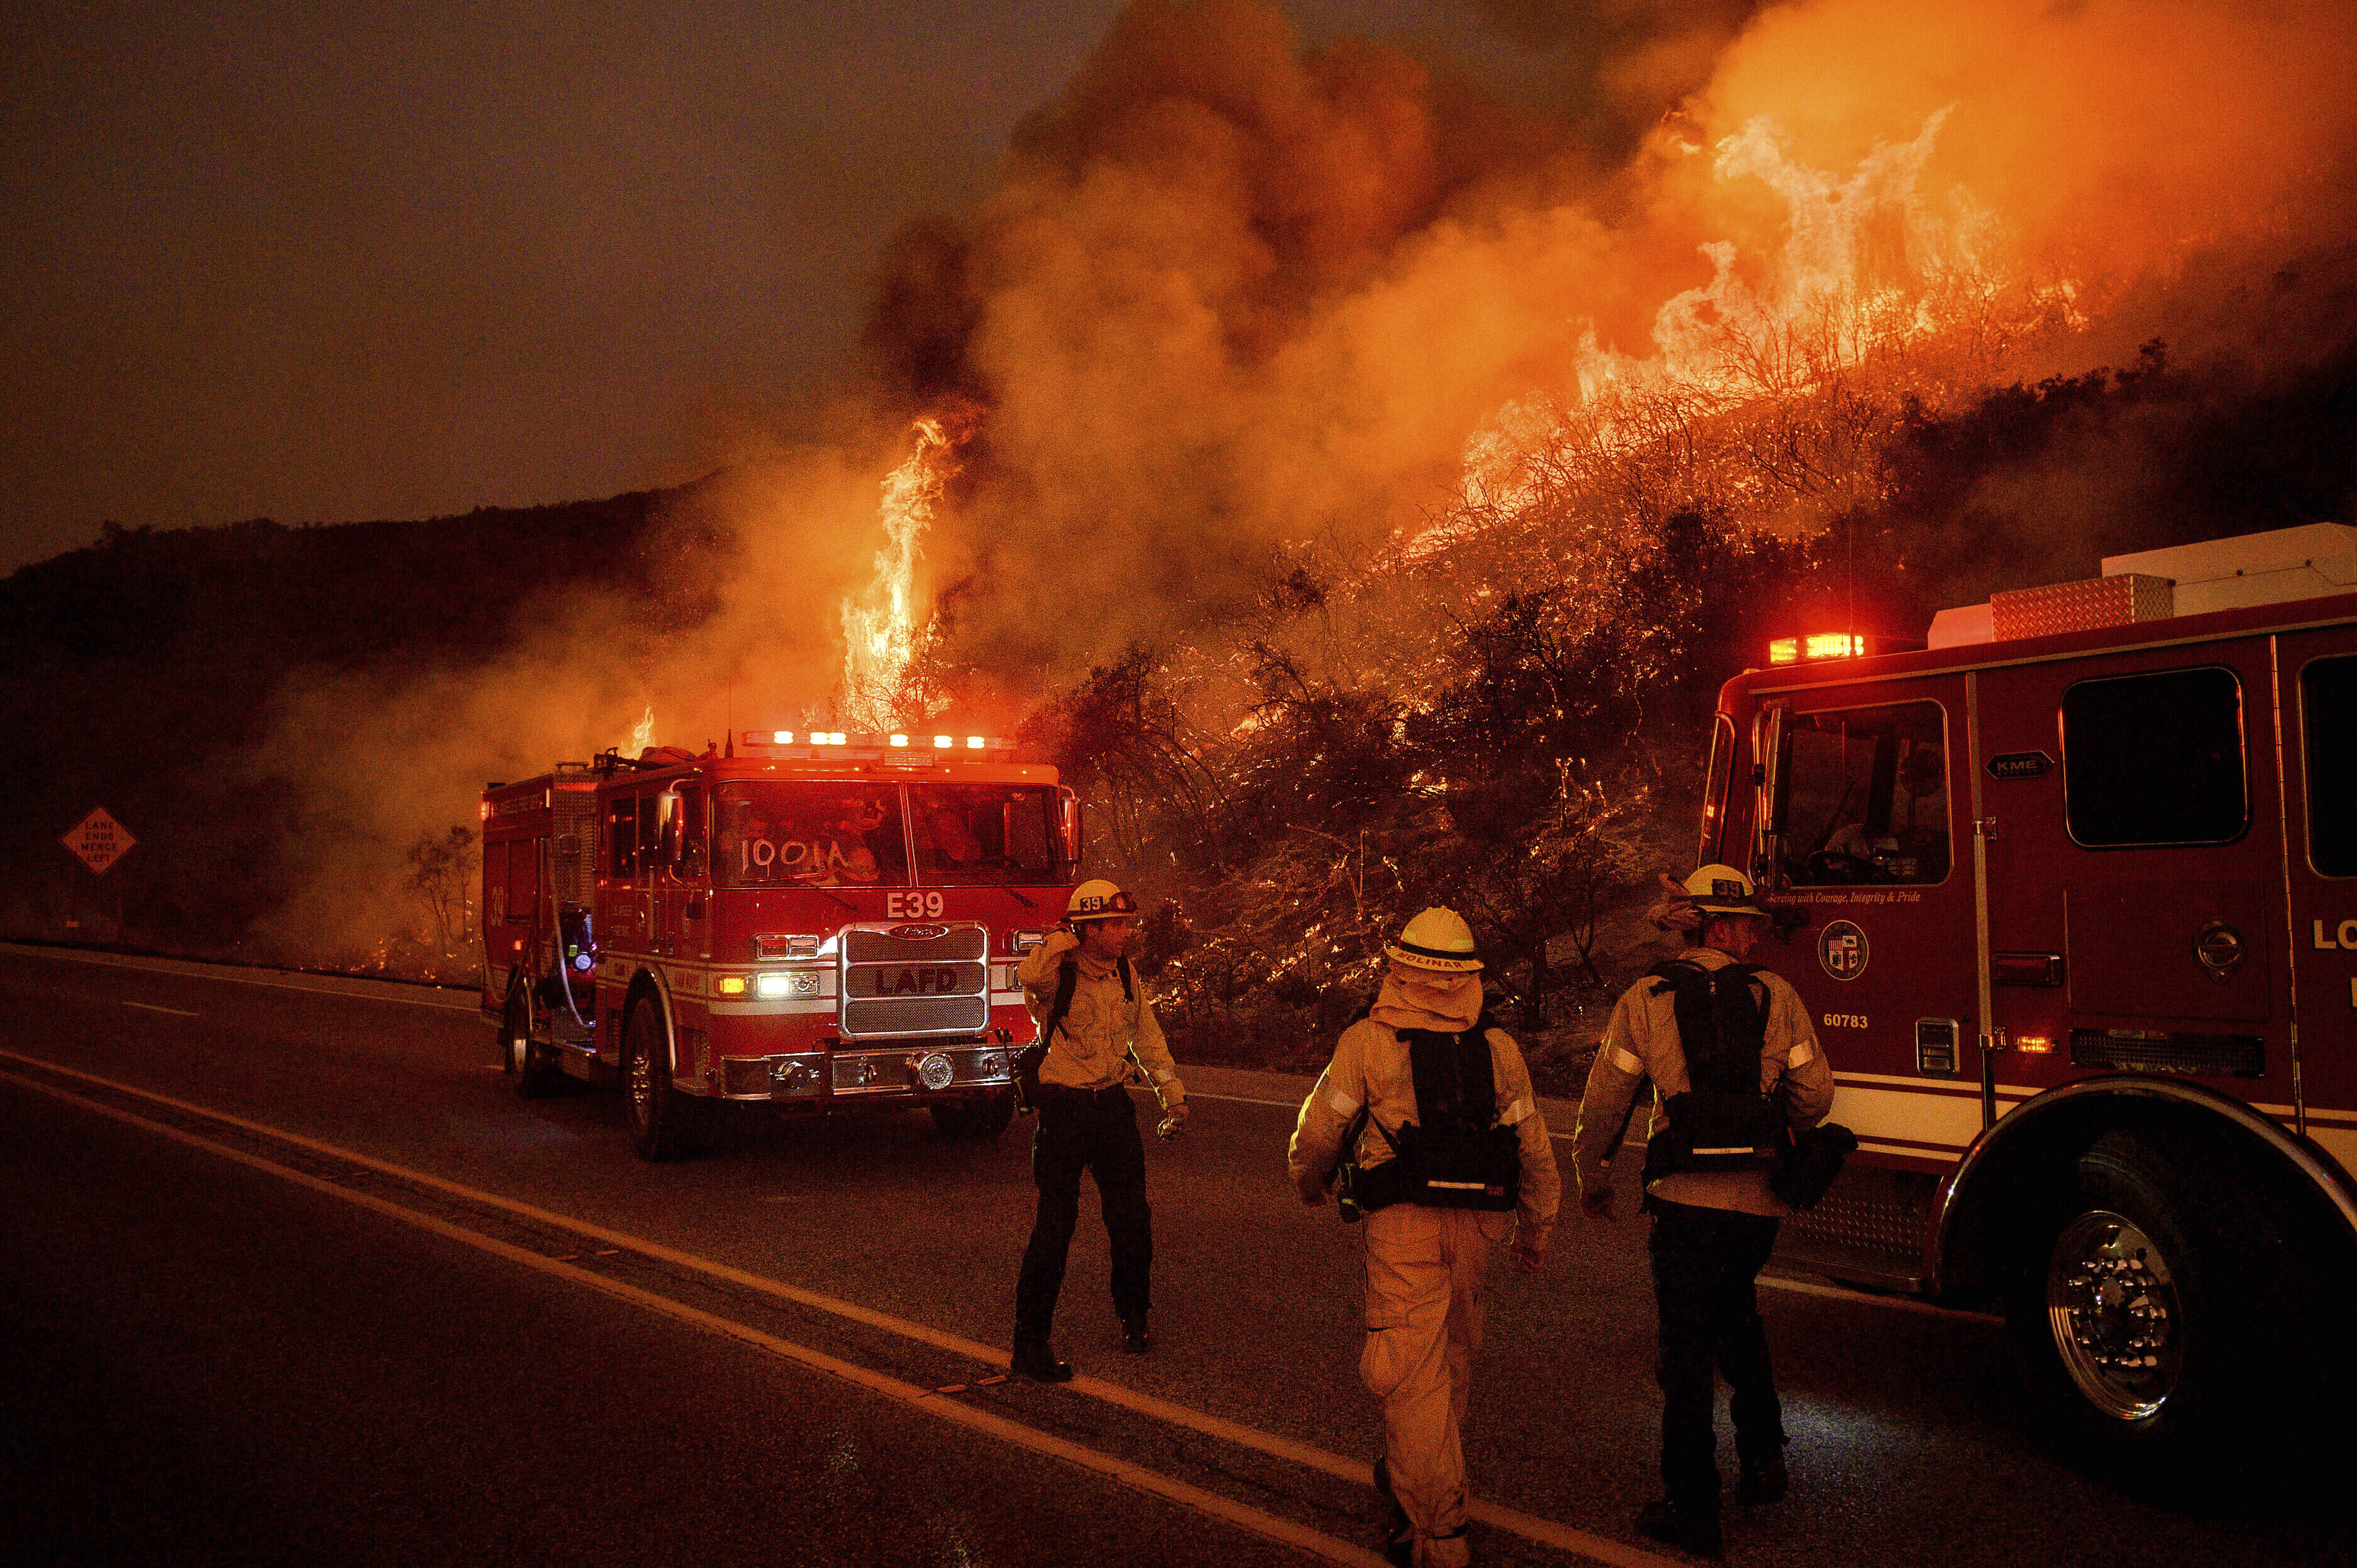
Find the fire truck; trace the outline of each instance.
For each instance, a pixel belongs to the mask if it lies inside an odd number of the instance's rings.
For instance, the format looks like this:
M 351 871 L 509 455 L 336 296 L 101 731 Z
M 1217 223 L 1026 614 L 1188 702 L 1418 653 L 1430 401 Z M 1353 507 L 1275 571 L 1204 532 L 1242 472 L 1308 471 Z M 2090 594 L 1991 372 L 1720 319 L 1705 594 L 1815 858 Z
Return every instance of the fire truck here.
M 544 1095 L 566 1078 L 625 1083 L 630 1132 L 640 1155 L 660 1161 L 699 1147 L 720 1101 L 759 1102 L 797 1113 L 926 1107 L 945 1135 L 996 1138 L 1014 1112 L 1012 1050 L 1034 1036 L 1014 969 L 1061 920 L 1080 854 L 1081 808 L 1050 767 L 1018 761 L 1008 743 L 992 737 L 745 731 L 720 754 L 662 748 L 560 766 L 537 779 L 489 785 L 483 794 L 484 1015 L 495 1025 L 506 1073 L 522 1096 Z
M 1700 860 L 1749 865 L 1791 947 L 1755 952 L 1792 982 L 1810 1009 L 1838 1082 L 1833 1114 L 1861 1144 L 1824 1203 L 1784 1224 L 1779 1255 L 1802 1270 L 1957 1305 L 2002 1305 L 2064 1414 L 2104 1450 L 2147 1455 L 2241 1428 L 2254 1388 L 2312 1385 L 2323 1317 L 2344 1314 L 2357 1270 L 2357 528 L 2321 524 L 2104 559 L 2101 577 L 2013 591 L 1937 615 L 1922 645 L 1894 651 L 1850 630 L 1791 639 L 1721 691 L 1701 824 Z

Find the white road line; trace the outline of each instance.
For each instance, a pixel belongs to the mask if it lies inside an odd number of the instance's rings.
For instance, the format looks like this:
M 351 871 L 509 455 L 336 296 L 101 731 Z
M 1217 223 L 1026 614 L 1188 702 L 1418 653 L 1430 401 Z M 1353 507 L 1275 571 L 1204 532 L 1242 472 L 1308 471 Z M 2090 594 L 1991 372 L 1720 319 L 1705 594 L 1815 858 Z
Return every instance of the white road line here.
M 118 999 L 121 1005 L 149 1011 L 186 1017 L 200 1017 L 200 1013 L 132 1001 L 125 999 Z
M 193 1114 L 618 1247 L 762 1294 L 851 1320 L 1003 1369 L 1011 1358 L 1002 1349 L 723 1264 L 650 1240 L 586 1222 L 262 1123 L 21 1053 L 0 1049 L 0 1057 Z M 1372 1466 L 1095 1378 L 1080 1376 L 1065 1387 L 1124 1408 L 1370 1487 Z M 1617 1568 L 1677 1568 L 1678 1562 L 1518 1510 L 1476 1499 L 1470 1509 L 1473 1519 Z M 1381 1560 L 1361 1554 L 1346 1561 L 1376 1563 Z
M 141 959 L 131 955 L 93 953 L 71 949 L 55 949 L 0 942 L 0 951 L 16 955 L 114 966 L 226 983 L 299 991 L 318 994 L 480 1014 L 479 999 L 456 1000 L 431 995 L 413 996 L 340 988 L 334 984 L 307 983 L 303 978 L 268 978 L 222 972 L 217 967 L 187 961 Z M 402 983 L 372 980 L 364 976 L 320 976 L 320 980 L 345 980 L 352 985 L 392 986 Z
M 611 1278 L 560 1262 L 446 1221 L 15 1073 L 0 1072 L 0 1079 L 335 1197 L 513 1263 L 561 1279 L 867 1389 L 904 1406 L 1099 1474 L 1121 1485 L 1173 1501 L 1315 1557 L 1351 1568 L 1384 1568 L 1380 1556 L 1286 1520 L 990 1412 L 935 1397 L 935 1392 Z

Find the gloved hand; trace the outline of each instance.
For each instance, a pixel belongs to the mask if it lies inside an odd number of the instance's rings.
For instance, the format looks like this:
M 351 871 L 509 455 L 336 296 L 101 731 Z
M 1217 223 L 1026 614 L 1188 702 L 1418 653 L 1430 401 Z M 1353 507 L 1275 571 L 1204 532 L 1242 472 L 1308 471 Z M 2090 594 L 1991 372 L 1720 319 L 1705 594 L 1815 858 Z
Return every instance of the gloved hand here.
M 1700 927 L 1702 916 L 1681 883 L 1665 874 L 1657 874 L 1657 879 L 1664 897 L 1648 910 L 1647 917 L 1656 929 L 1664 931 L 1693 931 Z
M 1600 1185 L 1592 1189 L 1583 1189 L 1580 1199 L 1582 1210 L 1587 1217 L 1610 1221 L 1617 1220 L 1614 1191 L 1609 1186 Z
M 1060 927 L 1048 934 L 1041 950 L 1052 957 L 1077 950 L 1081 945 L 1081 939 L 1075 932 L 1068 929 Z
M 1544 1254 L 1517 1241 L 1510 1245 L 1509 1251 L 1512 1267 L 1518 1272 L 1527 1273 L 1540 1273 L 1544 1266 Z
M 1188 1102 L 1183 1101 L 1169 1108 L 1157 1128 L 1157 1136 L 1167 1142 L 1184 1131 L 1191 1113 L 1191 1108 Z

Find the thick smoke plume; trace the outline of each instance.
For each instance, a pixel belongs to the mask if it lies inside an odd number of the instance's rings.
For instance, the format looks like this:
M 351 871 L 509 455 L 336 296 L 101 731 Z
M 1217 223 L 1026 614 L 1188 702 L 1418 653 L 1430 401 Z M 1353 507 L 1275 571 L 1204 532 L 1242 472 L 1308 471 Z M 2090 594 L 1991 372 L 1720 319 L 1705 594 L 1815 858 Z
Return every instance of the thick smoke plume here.
M 479 784 L 622 743 L 651 703 L 658 743 L 697 746 L 728 728 L 836 717 L 851 611 L 873 605 L 880 485 L 915 449 L 911 421 L 953 414 L 960 449 L 908 559 L 914 614 L 941 610 L 913 718 L 943 701 L 998 728 L 1133 643 L 1187 649 L 1194 723 L 1231 726 L 1282 677 L 1309 692 L 1334 661 L 1439 655 L 1438 617 L 1481 612 L 1497 574 L 1545 567 L 1568 607 L 1665 560 L 1659 541 L 1731 570 L 1695 528 L 1803 544 L 1881 506 L 1889 482 L 1867 461 L 1922 420 L 2009 382 L 2130 363 L 2150 338 L 2245 386 L 2342 349 L 2355 334 L 2344 242 L 2357 141 L 2357 25 L 2342 6 L 2136 0 L 1670 5 L 1490 0 L 1466 6 L 1530 54 L 1531 71 L 1495 91 L 1439 54 L 1347 38 L 1308 49 L 1278 11 L 1252 0 L 1138 0 L 1061 93 L 1019 127 L 996 191 L 976 209 L 912 224 L 879 263 L 867 383 L 845 403 L 835 443 L 726 474 L 685 494 L 662 570 L 677 586 L 655 624 L 586 601 L 543 604 L 497 667 L 340 680 L 280 694 L 281 736 L 255 768 L 296 779 L 310 803 L 312 894 L 283 916 L 289 931 L 363 930 L 406 843 L 469 813 Z M 2096 539 L 2135 499 L 2093 482 L 2119 453 L 2088 433 L 1987 482 L 2083 498 L 2063 509 L 2074 542 Z M 1760 431 L 1786 441 L 1803 477 L 1763 502 Z M 1669 432 L 1688 447 L 1677 478 L 1623 458 Z M 1985 593 L 1969 552 L 1949 553 L 1938 589 Z M 1342 607 L 1376 619 L 1337 630 Z
M 2221 296 L 2344 234 L 2352 147 L 2352 21 L 2340 6 L 2176 3 L 1896 5 L 1860 0 L 1719 13 L 1701 30 L 1654 25 L 1670 9 L 1501 5 L 1486 7 L 1512 38 L 1536 46 L 1625 41 L 1583 72 L 1592 97 L 1555 118 L 1508 107 L 1400 49 L 1348 39 L 1306 54 L 1277 14 L 1244 0 L 1132 5 L 1069 89 L 1022 129 L 998 191 L 978 212 L 912 230 L 890 261 L 869 338 L 913 408 L 950 392 L 985 406 L 988 464 L 934 549 L 937 580 L 966 579 L 956 604 L 969 653 L 985 668 L 1069 651 L 1085 656 L 1216 610 L 1285 541 L 1413 532 L 1456 495 L 1469 443 L 1503 406 L 1534 393 L 1577 401 L 1600 351 L 1651 361 L 1661 306 L 1723 273 L 1760 298 L 1791 294 L 1793 271 L 1838 262 L 1859 296 L 1894 289 L 2059 291 L 2069 332 L 2016 344 L 1974 374 L 2031 373 L 2128 360 L 2147 336 L 2273 360 L 2312 344 Z M 1652 82 L 1652 130 L 1624 162 L 1599 167 L 1595 150 Z M 1862 215 L 1857 174 L 1910 148 L 1906 176 Z M 1810 250 L 1831 229 L 1843 237 L 1837 257 Z

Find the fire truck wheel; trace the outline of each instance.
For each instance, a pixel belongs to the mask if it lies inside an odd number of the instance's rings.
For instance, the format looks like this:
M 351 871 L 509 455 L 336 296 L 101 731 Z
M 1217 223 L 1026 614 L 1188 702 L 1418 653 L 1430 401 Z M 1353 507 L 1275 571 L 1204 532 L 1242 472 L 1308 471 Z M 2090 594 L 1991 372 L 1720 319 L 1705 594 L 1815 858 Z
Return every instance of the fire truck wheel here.
M 506 1072 L 513 1079 L 518 1094 L 526 1100 L 546 1096 L 557 1087 L 562 1076 L 549 1047 L 531 1038 L 529 997 L 520 988 L 510 995 L 502 1025 Z
M 2122 1458 L 2173 1453 L 2188 1457 L 2230 1426 L 2251 1338 L 2241 1327 L 2239 1264 L 2222 1236 L 2168 1174 L 2175 1165 L 2134 1134 L 2110 1133 L 2098 1140 L 2078 1161 L 2075 1194 L 2050 1230 L 2043 1268 L 2024 1280 L 2028 1289 L 2011 1315 L 2033 1337 L 2044 1380 L 2073 1413 L 2078 1428 L 2102 1455 Z
M 630 1006 L 624 1032 L 624 1074 L 630 1130 L 636 1152 L 651 1162 L 677 1158 L 700 1147 L 707 1122 L 708 1104 L 676 1090 L 672 1079 L 661 1003 L 651 996 L 641 998 Z
M 1015 1105 L 1012 1092 L 1004 1092 L 977 1099 L 935 1103 L 929 1108 L 940 1133 L 945 1136 L 985 1140 L 994 1139 L 1003 1133 L 1013 1118 Z

